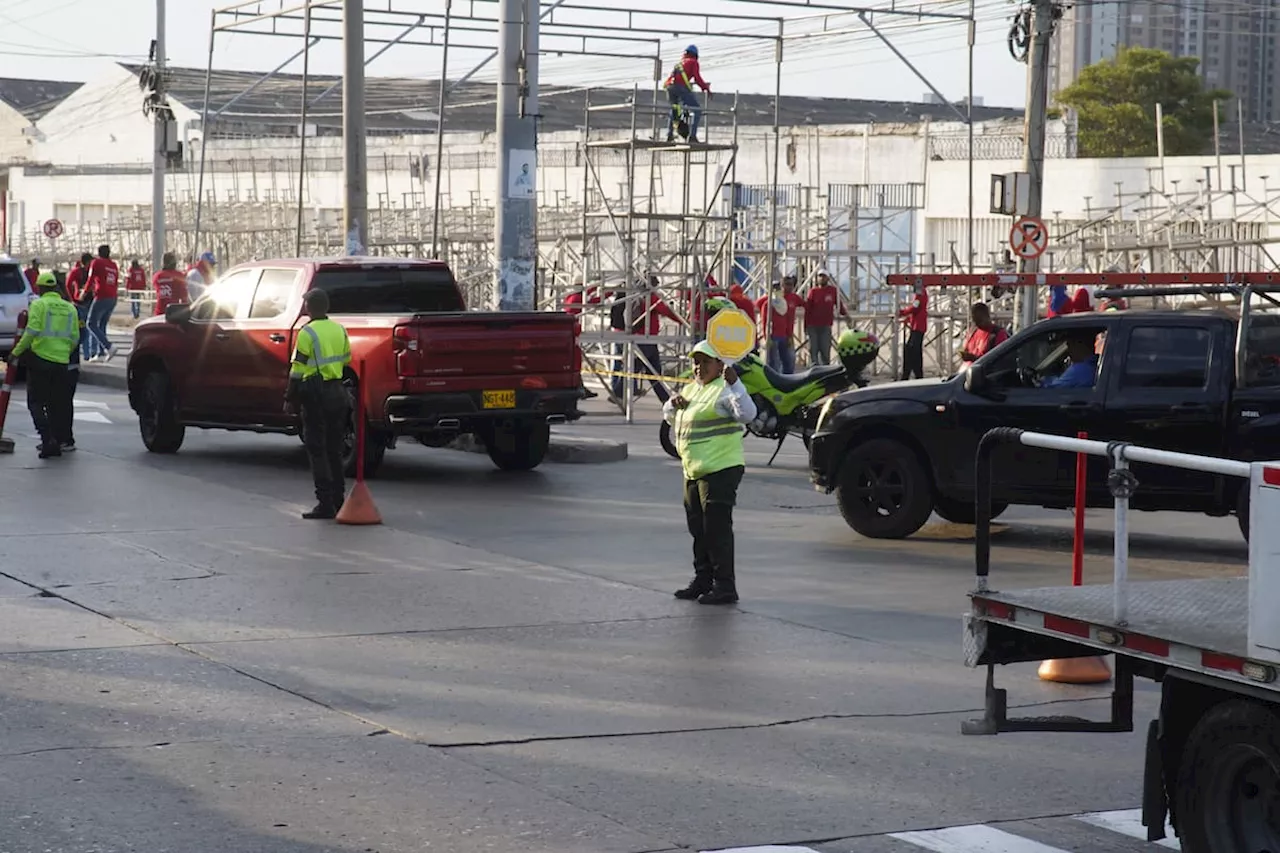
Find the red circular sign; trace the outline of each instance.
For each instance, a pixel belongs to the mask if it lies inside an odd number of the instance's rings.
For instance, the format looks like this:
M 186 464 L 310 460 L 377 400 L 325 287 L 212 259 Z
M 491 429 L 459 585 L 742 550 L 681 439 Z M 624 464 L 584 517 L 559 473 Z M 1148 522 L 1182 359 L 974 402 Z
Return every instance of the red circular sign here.
M 1025 260 L 1030 260 L 1040 257 L 1047 248 L 1049 237 L 1047 227 L 1041 219 L 1035 217 L 1025 216 L 1015 221 L 1010 233 L 1009 242 L 1015 256 Z
M 57 219 L 49 219 L 43 225 L 43 232 L 45 236 L 51 239 L 55 239 L 61 236 L 64 232 L 63 224 Z

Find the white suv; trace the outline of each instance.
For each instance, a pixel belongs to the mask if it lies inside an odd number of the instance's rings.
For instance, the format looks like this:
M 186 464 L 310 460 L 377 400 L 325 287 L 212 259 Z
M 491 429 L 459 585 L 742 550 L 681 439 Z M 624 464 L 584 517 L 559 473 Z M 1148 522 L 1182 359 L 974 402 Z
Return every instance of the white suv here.
M 24 274 L 20 262 L 7 256 L 0 255 L 0 357 L 6 357 L 16 344 L 16 332 L 19 315 L 27 310 L 35 295 Z

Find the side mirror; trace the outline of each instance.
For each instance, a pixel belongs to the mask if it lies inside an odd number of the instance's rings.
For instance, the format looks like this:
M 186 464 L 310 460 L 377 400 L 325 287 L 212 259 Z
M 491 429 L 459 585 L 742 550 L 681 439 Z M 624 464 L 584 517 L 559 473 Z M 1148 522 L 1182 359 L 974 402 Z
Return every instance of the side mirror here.
M 965 373 L 963 384 L 966 391 L 975 395 L 998 401 L 1004 399 L 1005 395 L 992 384 L 983 367 L 975 363 L 971 363 Z
M 166 307 L 165 315 L 166 322 L 178 324 L 186 324 L 191 318 L 191 307 L 187 304 L 173 304 Z

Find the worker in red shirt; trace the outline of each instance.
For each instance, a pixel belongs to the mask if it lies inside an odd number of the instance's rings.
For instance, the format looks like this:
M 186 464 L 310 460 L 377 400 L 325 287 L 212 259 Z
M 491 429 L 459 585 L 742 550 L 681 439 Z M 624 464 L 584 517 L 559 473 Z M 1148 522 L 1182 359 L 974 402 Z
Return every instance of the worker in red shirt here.
M 903 366 L 901 379 L 906 380 L 913 377 L 919 379 L 923 379 L 923 348 L 924 338 L 928 325 L 928 294 L 922 282 L 915 286 L 912 302 L 898 313 L 908 334 L 903 350 Z
M 836 311 L 843 317 L 848 317 L 847 308 L 841 303 L 839 291 L 832 282 L 827 272 L 823 270 L 818 274 L 816 283 L 811 286 L 804 302 L 804 316 L 806 333 L 809 343 L 811 365 L 830 365 L 830 352 L 832 340 L 832 332 Z
M 177 255 L 172 252 L 166 252 L 162 260 L 162 268 L 153 275 L 152 285 L 155 295 L 155 316 L 164 316 L 169 305 L 184 304 L 189 302 L 185 274 L 177 269 Z
M 1010 337 L 1007 330 L 996 325 L 992 318 L 989 307 L 986 303 L 978 302 L 973 304 L 970 314 L 973 328 L 966 340 L 961 355 L 962 361 L 967 364 L 977 360 Z
M 757 301 L 757 309 L 765 326 L 764 337 L 768 340 L 767 359 L 768 366 L 784 374 L 795 373 L 795 356 L 793 338 L 797 310 L 803 308 L 804 300 L 796 293 L 797 281 L 795 276 L 785 276 L 780 284 L 775 283 L 771 295 Z
M 730 289 L 728 297 L 738 309 L 742 311 L 750 317 L 754 323 L 757 319 L 757 314 L 755 305 L 746 295 L 740 284 L 734 284 Z
M 108 323 L 117 303 L 120 273 L 117 263 L 110 258 L 110 246 L 105 244 L 98 247 L 98 256 L 90 262 L 87 275 L 88 283 L 86 290 L 92 299 L 87 322 L 89 333 L 86 341 L 89 352 L 86 361 L 109 361 L 114 355 L 114 349 L 109 342 L 107 334 Z
M 705 329 L 705 321 L 710 318 L 704 317 L 704 305 L 706 301 L 715 298 L 725 298 L 726 294 L 712 275 L 708 274 L 705 280 L 705 293 L 700 289 L 696 289 L 690 296 L 690 313 L 691 321 L 696 329 L 701 330 Z
M 563 310 L 567 313 L 579 316 L 583 312 L 584 292 L 583 284 L 579 281 L 575 283 L 573 290 L 565 296 Z M 602 301 L 598 287 L 594 286 L 585 289 L 586 304 L 598 305 Z
M 92 260 L 92 256 L 88 253 L 82 253 L 79 259 L 67 275 L 65 285 L 69 300 L 76 306 L 80 327 L 80 338 L 81 360 L 88 351 L 88 342 L 89 334 L 87 323 L 90 299 L 85 296 L 88 284 L 87 279 L 88 268 Z
M 665 303 L 658 292 L 659 281 L 656 275 L 651 275 L 647 282 L 639 282 L 642 293 L 638 296 L 633 296 L 627 308 L 630 319 L 630 334 L 648 337 L 659 335 L 661 318 L 666 318 L 679 323 L 681 318 Z M 657 343 L 639 343 L 636 347 L 638 351 L 631 372 L 652 377 L 660 376 L 662 367 L 659 349 Z M 649 381 L 658 399 L 664 404 L 670 395 L 664 384 L 656 378 L 650 378 Z M 613 384 L 613 395 L 620 400 L 622 396 L 622 377 L 615 377 Z M 640 379 L 633 379 L 633 392 L 638 396 L 641 392 Z
M 129 268 L 126 285 L 131 305 L 132 316 L 135 320 L 139 319 L 141 298 L 146 289 L 147 283 L 147 278 L 145 270 L 137 259 L 133 259 Z
M 711 92 L 710 85 L 701 77 L 698 48 L 691 44 L 685 50 L 681 58 L 664 82 L 671 108 L 667 126 L 666 142 L 674 142 L 677 120 L 683 120 L 688 129 L 687 141 L 697 144 L 697 130 L 702 111 L 702 107 L 692 88 L 696 83 L 710 98 Z
M 36 283 L 40 274 L 40 262 L 38 258 L 33 258 L 30 262 L 28 267 L 24 271 L 24 275 L 32 291 L 36 290 Z

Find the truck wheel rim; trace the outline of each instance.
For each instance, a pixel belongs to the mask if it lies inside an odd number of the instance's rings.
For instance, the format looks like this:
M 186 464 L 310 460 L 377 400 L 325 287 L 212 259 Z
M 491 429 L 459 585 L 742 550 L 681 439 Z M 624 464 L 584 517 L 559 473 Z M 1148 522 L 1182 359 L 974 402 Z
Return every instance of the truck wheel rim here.
M 857 476 L 855 492 L 864 508 L 872 514 L 884 517 L 892 516 L 900 510 L 905 500 L 907 491 L 906 477 L 900 465 L 892 461 L 878 460 L 869 460 L 863 464 Z
M 1218 760 L 1217 768 L 1205 789 L 1208 794 L 1210 807 L 1205 816 L 1206 831 L 1212 851 L 1280 851 L 1280 773 L 1265 753 L 1247 744 L 1237 744 L 1223 751 Z
M 155 386 L 147 389 L 145 397 L 147 404 L 144 411 L 140 417 L 140 423 L 146 435 L 153 436 L 158 433 L 163 394 Z

